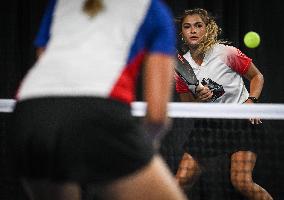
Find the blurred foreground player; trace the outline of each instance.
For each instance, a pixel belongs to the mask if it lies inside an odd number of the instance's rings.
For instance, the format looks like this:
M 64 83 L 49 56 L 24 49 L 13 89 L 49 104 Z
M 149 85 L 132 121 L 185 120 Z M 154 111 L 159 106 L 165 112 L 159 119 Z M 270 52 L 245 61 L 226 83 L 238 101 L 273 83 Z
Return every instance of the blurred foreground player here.
M 20 178 L 31 199 L 46 199 L 77 200 L 81 199 L 81 185 L 87 185 L 91 189 L 95 196 L 101 199 L 132 199 L 162 200 L 186 199 L 160 157 L 156 154 L 153 143 L 157 143 L 166 126 L 167 111 L 166 106 L 170 98 L 173 58 L 175 50 L 175 32 L 170 13 L 165 6 L 159 0 L 124 0 L 120 1 L 110 0 L 99 1 L 95 0 L 55 0 L 51 1 L 43 21 L 47 22 L 41 29 L 39 38 L 45 50 L 23 80 L 17 96 L 18 100 L 13 116 L 13 123 L 9 139 L 9 143 L 12 162 L 11 168 L 16 178 Z M 145 65 L 144 80 L 144 97 L 148 104 L 145 120 L 145 131 L 139 127 L 131 115 L 130 104 L 134 99 L 136 79 L 143 61 Z

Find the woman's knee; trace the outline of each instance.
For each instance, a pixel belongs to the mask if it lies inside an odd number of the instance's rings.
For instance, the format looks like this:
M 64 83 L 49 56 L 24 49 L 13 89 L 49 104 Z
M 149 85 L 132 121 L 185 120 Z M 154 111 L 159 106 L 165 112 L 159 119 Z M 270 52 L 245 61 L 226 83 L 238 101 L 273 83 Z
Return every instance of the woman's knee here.
M 248 190 L 253 186 L 254 182 L 252 176 L 253 171 L 256 160 L 256 154 L 252 152 L 248 151 L 239 151 L 232 154 L 231 159 L 231 172 L 230 174 L 231 182 L 235 189 L 236 189 L 241 192 L 244 192 Z
M 241 192 L 245 192 L 245 191 L 249 190 L 249 189 L 254 183 L 251 175 L 244 172 L 245 173 L 231 173 L 230 179 L 231 177 L 231 182 L 234 188 Z

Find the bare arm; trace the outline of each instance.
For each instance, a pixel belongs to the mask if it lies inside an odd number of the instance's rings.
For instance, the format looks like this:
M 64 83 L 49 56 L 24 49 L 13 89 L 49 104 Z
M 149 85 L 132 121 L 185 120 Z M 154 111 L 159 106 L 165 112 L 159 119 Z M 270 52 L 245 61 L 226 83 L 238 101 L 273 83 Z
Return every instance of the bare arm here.
M 245 75 L 244 73 L 244 77 L 250 81 L 250 90 L 249 95 L 254 97 L 259 98 L 260 97 L 264 82 L 264 78 L 260 71 L 257 68 L 252 62 L 249 68 L 249 69 Z M 248 102 L 250 102 L 251 103 L 249 99 Z
M 181 101 L 184 102 L 207 102 L 212 97 L 213 93 L 207 86 L 206 86 L 201 89 L 196 91 L 196 96 L 192 95 L 194 94 L 190 92 L 186 93 L 181 93 L 179 94 L 180 98 Z
M 263 86 L 264 82 L 264 78 L 260 71 L 259 71 L 253 63 L 252 62 L 247 73 L 243 76 L 250 81 L 250 89 L 249 96 L 255 97 L 258 99 L 261 93 Z M 252 119 L 249 119 L 252 124 L 258 124 L 262 123 L 260 119 L 256 118 Z M 249 99 L 244 103 L 253 103 L 253 101 Z
M 160 54 L 152 54 L 147 57 L 145 64 L 144 79 L 144 99 L 148 104 L 147 108 L 146 121 L 153 123 L 165 123 L 167 116 L 167 103 L 171 100 L 172 82 L 174 61 L 172 57 L 166 55 Z
M 187 92 L 189 93 L 180 93 L 179 95 L 181 102 L 196 102 L 197 101 L 191 92 Z

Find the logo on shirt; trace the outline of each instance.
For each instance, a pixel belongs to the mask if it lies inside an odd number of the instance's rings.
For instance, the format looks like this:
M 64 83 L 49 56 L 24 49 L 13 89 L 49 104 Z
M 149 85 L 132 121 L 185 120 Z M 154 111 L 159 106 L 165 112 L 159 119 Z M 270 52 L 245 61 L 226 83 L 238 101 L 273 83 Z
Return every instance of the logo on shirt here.
M 213 81 L 209 78 L 203 78 L 201 83 L 203 84 L 201 85 L 206 85 L 213 93 L 213 95 L 211 99 L 212 103 L 213 102 L 220 97 L 225 93 L 225 91 L 222 85 L 219 84 Z

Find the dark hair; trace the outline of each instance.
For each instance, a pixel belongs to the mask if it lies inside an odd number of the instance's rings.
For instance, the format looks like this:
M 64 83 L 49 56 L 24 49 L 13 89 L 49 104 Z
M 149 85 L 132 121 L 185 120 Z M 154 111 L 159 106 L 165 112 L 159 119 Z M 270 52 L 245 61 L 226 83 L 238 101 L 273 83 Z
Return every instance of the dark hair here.
M 102 0 L 86 0 L 83 6 L 83 11 L 91 17 L 95 16 L 99 11 L 103 9 L 103 5 Z

